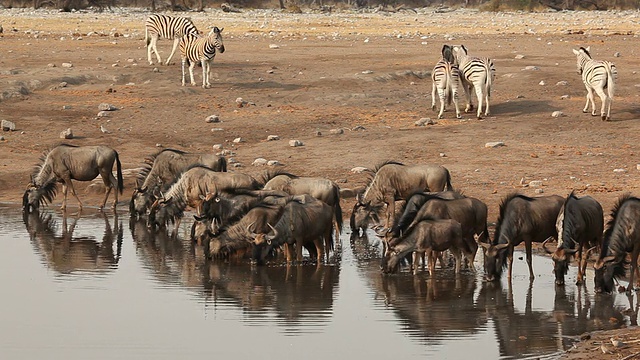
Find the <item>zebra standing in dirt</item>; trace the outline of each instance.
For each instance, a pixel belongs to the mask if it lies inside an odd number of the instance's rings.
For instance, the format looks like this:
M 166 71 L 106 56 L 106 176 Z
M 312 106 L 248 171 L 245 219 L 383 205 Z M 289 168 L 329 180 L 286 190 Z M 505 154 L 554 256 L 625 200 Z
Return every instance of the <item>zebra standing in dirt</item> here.
M 615 82 L 617 78 L 617 70 L 614 64 L 608 61 L 603 61 L 593 60 L 589 52 L 591 47 L 584 48 L 582 47 L 578 50 L 573 49 L 573 53 L 577 56 L 577 69 L 587 90 L 587 97 L 586 104 L 583 110 L 584 113 L 588 112 L 588 108 L 590 103 L 592 108 L 592 115 L 597 116 L 593 92 L 595 91 L 600 97 L 602 102 L 601 109 L 601 119 L 604 121 L 610 121 L 610 109 L 615 87 Z M 607 92 L 603 91 L 607 88 Z
M 184 35 L 191 34 L 198 34 L 197 28 L 189 18 L 181 17 L 175 17 L 157 14 L 153 14 L 146 20 L 145 27 L 145 38 L 147 49 L 149 65 L 153 65 L 152 56 L 152 49 L 157 57 L 158 64 L 162 63 L 161 58 L 157 50 L 157 42 L 159 38 L 174 39 L 174 44 L 171 52 L 164 65 L 168 65 L 176 50 L 180 40 Z
M 214 27 L 209 33 L 207 37 L 201 37 L 192 34 L 186 35 L 180 40 L 180 48 L 182 63 L 182 86 L 185 86 L 186 81 L 185 65 L 189 62 L 189 70 L 191 85 L 196 85 L 194 78 L 193 69 L 196 63 L 200 61 L 202 65 L 203 75 L 203 88 L 211 88 L 210 79 L 210 66 L 214 58 L 217 51 L 224 53 L 225 49 L 221 33 L 224 30 Z
M 443 113 L 445 109 L 445 101 L 448 106 L 453 101 L 456 112 L 456 118 L 461 118 L 458 101 L 458 91 L 462 86 L 458 66 L 454 64 L 455 60 L 453 55 L 451 46 L 445 44 L 442 49 L 442 58 L 435 66 L 432 72 L 432 110 L 436 111 L 436 93 L 440 100 L 440 110 L 438 116 L 439 119 L 443 118 Z
M 475 89 L 478 101 L 477 118 L 481 119 L 483 105 L 483 101 L 486 101 L 485 117 L 490 114 L 490 92 L 493 81 L 495 77 L 495 68 L 492 60 L 488 58 L 471 57 L 467 55 L 467 50 L 463 45 L 452 47 L 456 65 L 458 65 L 462 76 L 462 81 L 467 101 L 465 112 L 469 112 L 473 110 L 471 98 L 471 87 Z

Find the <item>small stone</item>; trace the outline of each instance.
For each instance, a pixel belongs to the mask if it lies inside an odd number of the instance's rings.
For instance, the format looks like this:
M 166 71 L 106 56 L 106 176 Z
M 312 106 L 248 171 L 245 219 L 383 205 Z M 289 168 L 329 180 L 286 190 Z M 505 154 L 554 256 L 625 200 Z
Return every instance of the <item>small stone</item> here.
M 267 140 L 268 141 L 276 141 L 280 140 L 280 137 L 277 135 L 268 135 Z
M 237 138 L 236 138 L 231 142 L 236 143 L 241 143 L 246 141 L 243 138 L 239 137 Z
M 236 154 L 233 151 L 229 150 L 224 150 L 220 152 L 220 155 L 227 156 L 231 156 Z
M 221 150 L 223 149 L 223 145 L 221 144 L 214 144 L 213 147 L 214 150 Z
M 557 118 L 564 116 L 563 112 L 561 111 L 554 111 L 551 115 L 552 117 Z
M 516 98 L 518 99 L 522 99 L 526 97 L 523 95 L 517 95 Z
M 618 169 L 614 169 L 613 172 L 616 173 L 625 173 L 626 171 L 625 169 L 621 168 L 616 168 Z
M 537 189 L 536 190 L 535 188 L 534 193 L 539 194 L 545 193 L 544 192 L 544 190 L 540 188 Z
M 448 156 L 444 153 L 440 153 L 439 156 L 442 157 L 446 157 Z
M 352 131 L 363 131 L 367 129 L 365 127 L 360 125 L 356 125 L 353 129 L 352 127 Z
M 543 86 L 546 85 L 545 81 L 543 80 L 539 82 L 539 85 Z
M 46 66 L 51 67 L 53 67 L 51 68 L 56 67 L 56 65 L 52 63 L 50 63 Z
M 536 66 L 527 66 L 523 69 L 529 71 L 536 71 L 540 70 L 540 68 Z
M 234 101 L 236 102 L 238 107 L 245 107 L 243 106 L 247 105 L 247 100 L 246 102 L 243 98 L 239 97 Z
M 562 100 L 565 100 L 570 98 L 570 95 L 563 95 L 559 98 Z
M 60 134 L 60 138 L 63 139 L 72 139 L 73 137 L 73 133 L 71 128 L 67 128 L 67 129 L 61 132 Z
M 497 141 L 499 142 L 488 142 L 485 144 L 485 148 L 495 148 L 505 146 L 504 142 L 503 142 Z
M 64 110 L 68 110 L 72 108 L 72 106 L 68 105 L 63 105 L 62 108 Z
M 238 163 L 238 162 L 235 158 L 231 157 L 229 158 L 228 159 L 228 163 L 231 164 Z
M 271 160 L 267 162 L 267 166 L 277 166 L 281 165 L 279 161 L 275 160 Z
M 60 88 L 62 88 L 67 87 L 68 83 L 66 82 L 63 82 L 59 83 L 57 87 Z
M 290 140 L 289 142 L 289 146 L 294 147 L 299 147 L 305 145 L 299 140 Z
M 358 174 L 363 172 L 368 171 L 368 169 L 364 167 L 355 167 L 350 170 L 352 173 L 356 173 Z
M 539 187 L 543 185 L 543 182 L 540 180 L 532 180 L 534 181 L 530 181 L 529 184 L 530 187 Z
M 107 111 L 100 111 L 97 115 L 98 118 L 104 117 L 108 117 L 109 116 L 109 112 Z
M 316 134 L 316 136 L 322 136 L 323 135 L 321 131 L 317 131 Z
M 209 115 L 205 120 L 206 123 L 219 123 L 220 121 L 219 116 L 217 115 Z
M 70 68 L 74 66 L 70 63 L 63 63 L 60 65 L 64 68 Z
M 331 129 L 330 132 L 332 134 L 344 134 L 344 130 L 340 128 L 338 129 Z
M 154 67 L 152 71 L 152 72 L 157 73 L 159 73 L 160 72 L 158 68 L 156 67 Z
M 3 131 L 15 131 L 15 123 L 12 122 L 7 120 L 2 120 L 0 124 L 0 127 L 1 125 Z
M 113 111 L 118 109 L 114 106 L 110 104 L 106 103 L 102 103 L 98 106 L 98 110 L 103 111 Z
M 214 132 L 224 131 L 224 129 L 222 128 L 212 128 L 211 131 Z
M 366 70 L 361 72 L 363 73 L 361 74 L 371 74 L 374 72 L 370 70 Z
M 556 83 L 556 86 L 566 86 L 568 85 L 568 81 L 562 80 L 564 81 L 560 81 Z
M 515 59 L 523 59 L 526 57 L 524 56 L 525 55 L 519 54 L 515 56 Z
M 620 57 L 621 56 L 620 52 L 615 52 L 613 56 L 616 57 Z
M 4 136 L 0 136 L 0 141 L 4 141 L 5 140 Z
M 636 164 L 638 165 L 636 166 L 637 170 L 640 170 L 640 164 Z
M 279 45 L 275 44 L 270 44 L 269 47 L 271 49 L 278 49 L 280 48 Z
M 430 125 L 434 125 L 435 123 L 436 122 L 429 118 L 421 118 L 421 119 L 415 122 L 415 126 L 421 126 Z
M 242 166 L 242 164 L 240 163 L 236 163 L 232 164 L 232 167 L 237 168 L 243 167 Z
M 159 147 L 163 147 L 163 145 L 159 143 L 155 143 L 157 144 L 154 146 Z
M 263 166 L 267 164 L 268 162 L 268 160 L 263 158 L 257 158 L 253 161 L 252 166 Z

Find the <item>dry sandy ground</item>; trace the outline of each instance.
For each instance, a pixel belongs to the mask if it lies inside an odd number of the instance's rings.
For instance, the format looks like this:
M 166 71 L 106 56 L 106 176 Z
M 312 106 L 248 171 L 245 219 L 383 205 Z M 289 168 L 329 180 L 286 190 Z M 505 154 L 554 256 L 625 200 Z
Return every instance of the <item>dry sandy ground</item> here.
M 450 169 L 455 187 L 488 203 L 491 221 L 495 221 L 500 199 L 512 191 L 566 195 L 572 190 L 595 197 L 608 210 L 623 192 L 638 193 L 639 136 L 638 65 L 636 29 L 640 18 L 638 12 L 568 13 L 480 13 L 468 10 L 443 13 L 421 8 L 418 12 L 382 13 L 287 14 L 270 11 L 250 11 L 232 15 L 216 10 L 188 14 L 203 32 L 214 26 L 224 27 L 226 53 L 217 55 L 213 67 L 213 88 L 180 87 L 179 55 L 172 66 L 149 66 L 146 60 L 143 23 L 149 12 L 134 11 L 98 14 L 0 10 L 0 21 L 5 31 L 0 37 L 0 118 L 16 122 L 17 130 L 0 134 L 0 201 L 19 203 L 31 171 L 43 150 L 60 143 L 59 132 L 70 127 L 76 137 L 65 142 L 80 145 L 107 144 L 118 150 L 125 169 L 139 168 L 144 157 L 159 150 L 157 145 L 195 152 L 213 152 L 213 144 L 222 144 L 242 166 L 232 170 L 258 175 L 267 168 L 250 166 L 257 157 L 280 161 L 287 171 L 302 175 L 327 177 L 349 188 L 363 185 L 364 176 L 349 171 L 356 166 L 370 167 L 389 158 L 410 164 L 439 163 Z M 431 109 L 431 68 L 436 63 L 443 43 L 466 44 L 471 54 L 494 58 L 497 76 L 492 93 L 492 115 L 480 121 L 470 114 L 458 121 L 450 110 L 434 126 L 416 127 L 414 121 L 436 115 Z M 582 112 L 586 92 L 576 71 L 576 61 L 571 49 L 589 45 L 595 58 L 614 61 L 620 74 L 610 123 Z M 80 196 L 90 205 L 97 205 L 100 199 L 83 184 L 78 184 Z M 97 118 L 100 103 L 108 103 L 120 108 L 103 118 Z M 132 189 L 134 171 L 127 171 L 123 207 Z M 583 351 L 573 351 L 588 359 L 595 355 L 592 343 L 585 342 Z M 162 39 L 158 45 L 165 59 L 172 43 Z M 222 123 L 205 124 L 206 116 L 217 114 Z M 502 141 L 507 146 L 485 149 L 485 142 Z M 289 147 L 290 139 L 302 140 L 304 147 Z M 533 180 L 542 180 L 542 187 L 522 186 Z M 555 119 L 550 114 L 558 109 L 566 115 Z M 251 104 L 238 108 L 238 96 Z M 266 141 L 268 135 L 279 135 L 281 141 Z M 350 210 L 354 200 L 345 199 L 343 207 Z M 623 351 L 640 351 L 633 343 Z M 344 129 L 344 134 L 331 134 L 331 129 Z M 615 358 L 619 355 L 596 355 L 600 358 Z M 201 73 L 196 69 L 196 81 L 201 82 Z M 240 136 L 242 143 L 231 143 Z

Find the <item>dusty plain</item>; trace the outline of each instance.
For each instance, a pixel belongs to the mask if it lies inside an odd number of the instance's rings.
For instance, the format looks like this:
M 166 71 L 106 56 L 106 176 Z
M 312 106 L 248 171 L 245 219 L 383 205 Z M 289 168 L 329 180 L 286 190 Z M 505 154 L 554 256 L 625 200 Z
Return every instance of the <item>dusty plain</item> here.
M 299 175 L 328 177 L 348 189 L 364 185 L 365 175 L 350 172 L 356 166 L 372 167 L 381 161 L 394 159 L 409 164 L 431 163 L 444 165 L 450 170 L 454 187 L 489 204 L 491 222 L 495 222 L 501 197 L 515 190 L 527 195 L 576 194 L 594 196 L 608 211 L 622 193 L 639 194 L 640 130 L 638 33 L 640 12 L 585 12 L 493 13 L 464 10 L 438 12 L 427 8 L 395 13 L 347 10 L 324 14 L 305 9 L 301 15 L 269 10 L 248 10 L 238 14 L 209 9 L 203 13 L 174 13 L 190 17 L 204 33 L 214 26 L 222 27 L 226 52 L 215 57 L 212 88 L 182 86 L 179 52 L 170 66 L 147 64 L 143 22 L 150 13 L 142 9 L 123 9 L 102 13 L 0 9 L 0 118 L 16 123 L 16 131 L 0 132 L 0 202 L 19 203 L 32 170 L 44 150 L 63 142 L 79 145 L 107 144 L 118 150 L 125 172 L 125 191 L 119 205 L 125 209 L 134 184 L 134 175 L 145 157 L 165 147 L 194 152 L 214 152 L 213 144 L 221 144 L 241 166 L 230 169 L 258 176 L 269 167 L 251 165 L 256 158 L 279 161 L 282 169 Z M 492 57 L 498 73 L 491 93 L 491 115 L 479 121 L 470 113 L 458 120 L 450 109 L 440 121 L 431 109 L 431 71 L 443 44 L 464 44 L 472 55 Z M 576 70 L 576 60 L 571 50 L 590 45 L 594 58 L 615 62 L 619 75 L 610 123 L 582 112 L 586 91 Z M 640 352 L 640 332 L 626 329 L 579 343 L 567 356 L 572 359 L 617 359 Z M 100 195 L 85 184 L 76 183 L 85 205 L 98 206 Z M 628 344 L 603 355 L 599 345 L 613 336 L 624 337 Z M 108 103 L 119 109 L 98 118 L 99 104 Z M 158 41 L 163 60 L 170 53 L 171 41 Z M 58 134 L 71 127 L 75 138 L 63 141 Z M 437 123 L 418 127 L 414 123 L 427 116 Z M 485 148 L 486 142 L 504 141 L 505 147 Z M 348 217 L 354 199 L 342 200 Z M 208 115 L 218 115 L 221 123 L 205 123 Z M 291 139 L 301 140 L 305 146 L 289 147 Z M 196 81 L 201 84 L 201 68 L 196 68 Z M 268 135 L 279 135 L 280 141 L 267 141 Z M 533 180 L 543 181 L 541 186 L 527 186 Z M 553 111 L 561 111 L 564 116 L 552 117 Z M 247 102 L 241 108 L 236 99 Z

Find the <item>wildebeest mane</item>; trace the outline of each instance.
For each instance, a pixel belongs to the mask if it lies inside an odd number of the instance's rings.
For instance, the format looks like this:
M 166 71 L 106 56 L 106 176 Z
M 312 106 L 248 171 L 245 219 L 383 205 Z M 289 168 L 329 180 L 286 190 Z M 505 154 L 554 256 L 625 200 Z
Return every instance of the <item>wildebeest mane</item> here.
M 626 193 L 619 198 L 611 210 L 610 217 L 606 222 L 600 258 L 607 256 L 610 248 L 619 254 L 626 252 L 620 241 L 612 242 L 612 238 L 619 232 L 622 231 L 622 226 L 617 226 L 620 221 L 624 221 L 627 219 L 618 218 L 620 209 L 626 201 L 640 201 L 640 199 L 635 197 L 628 193 Z
M 532 201 L 533 198 L 515 192 L 510 194 L 509 194 L 503 198 L 500 204 L 499 209 L 499 215 L 496 222 L 495 233 L 497 235 L 494 239 L 494 244 L 492 245 L 497 245 L 500 237 L 502 225 L 506 217 L 506 210 L 508 205 L 512 200 L 516 198 L 520 198 L 527 201 Z
M 144 164 L 140 170 L 136 177 L 136 186 L 139 187 L 142 185 L 149 174 L 157 157 L 161 154 L 165 152 L 171 152 L 182 155 L 187 154 L 184 151 L 175 149 L 167 148 L 168 149 L 163 149 L 151 155 L 147 156 L 144 160 Z
M 395 165 L 406 166 L 402 163 L 394 160 L 386 160 L 374 166 L 374 168 L 369 171 L 366 172 L 367 182 L 366 187 L 370 187 L 371 183 L 375 177 L 376 173 L 383 167 L 386 165 Z
M 268 182 L 277 176 L 283 175 L 289 177 L 290 179 L 294 179 L 299 178 L 299 176 L 289 173 L 281 169 L 278 169 L 274 170 L 267 170 L 261 174 L 260 179 L 258 180 L 263 186 Z
M 429 194 L 421 191 L 417 191 L 410 195 L 405 203 L 401 208 L 399 212 L 395 215 L 394 224 L 391 230 L 394 236 L 397 237 L 403 232 L 410 230 L 408 227 L 415 219 L 420 210 L 429 200 L 436 199 L 448 201 L 452 199 L 443 198 L 439 193 L 431 193 Z M 459 191 L 458 194 L 463 195 Z

